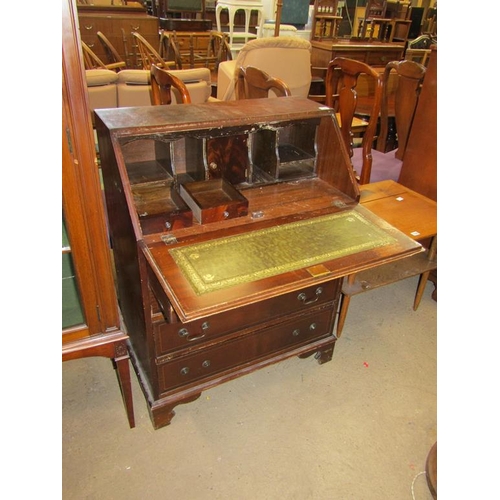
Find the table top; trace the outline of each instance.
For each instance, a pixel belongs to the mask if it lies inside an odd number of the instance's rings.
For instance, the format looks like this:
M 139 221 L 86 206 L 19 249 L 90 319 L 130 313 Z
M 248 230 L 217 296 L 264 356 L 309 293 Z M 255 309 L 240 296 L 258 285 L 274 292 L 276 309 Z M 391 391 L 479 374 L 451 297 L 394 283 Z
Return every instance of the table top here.
M 430 199 L 392 180 L 388 180 L 375 183 L 360 185 L 360 204 L 408 236 L 416 240 L 420 240 L 435 236 L 437 232 L 437 203 Z

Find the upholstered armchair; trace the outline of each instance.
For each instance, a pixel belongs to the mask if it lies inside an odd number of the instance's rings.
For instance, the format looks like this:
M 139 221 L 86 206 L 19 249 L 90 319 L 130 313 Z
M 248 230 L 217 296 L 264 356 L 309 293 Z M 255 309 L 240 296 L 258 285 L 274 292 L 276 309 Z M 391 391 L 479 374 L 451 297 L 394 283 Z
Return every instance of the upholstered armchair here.
M 238 77 L 239 67 L 253 66 L 264 71 L 272 77 L 278 78 L 284 81 L 290 89 L 292 96 L 308 97 L 311 80 L 311 45 L 309 41 L 296 37 L 275 37 L 271 38 L 260 38 L 247 42 L 239 52 L 236 58 L 230 61 L 221 62 L 218 69 L 217 90 L 217 100 L 235 100 L 235 87 Z

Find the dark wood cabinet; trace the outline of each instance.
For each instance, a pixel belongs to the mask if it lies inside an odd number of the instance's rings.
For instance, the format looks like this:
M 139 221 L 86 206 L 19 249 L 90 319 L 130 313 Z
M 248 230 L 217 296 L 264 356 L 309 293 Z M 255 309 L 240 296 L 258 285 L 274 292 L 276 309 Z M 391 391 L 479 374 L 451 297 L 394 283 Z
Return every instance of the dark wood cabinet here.
M 128 347 L 128 337 L 121 326 L 112 268 L 111 256 L 105 222 L 105 213 L 96 157 L 96 153 L 80 48 L 74 1 L 63 2 L 62 91 L 63 96 L 62 119 L 62 153 L 63 277 L 62 360 L 66 361 L 89 356 L 102 356 L 110 358 L 116 367 L 130 426 L 134 426 Z
M 369 42 L 348 40 L 350 41 L 321 41 L 311 40 L 312 48 L 311 62 L 313 68 L 320 69 L 320 71 L 325 71 L 330 61 L 336 57 L 345 57 L 361 61 L 371 66 L 385 66 L 388 62 L 402 60 L 405 48 L 405 43 Z M 319 76 L 323 76 L 322 72 Z
M 182 113 L 169 106 L 97 110 L 96 121 L 111 240 L 115 259 L 119 302 L 131 341 L 131 356 L 156 429 L 170 423 L 176 405 L 197 399 L 204 390 L 292 356 L 307 357 L 313 355 L 320 364 L 331 360 L 336 339 L 333 333 L 342 279 L 346 275 L 421 252 L 419 245 L 359 205 L 359 192 L 333 111 L 307 99 L 289 97 L 222 102 L 183 106 Z
M 156 49 L 159 45 L 159 18 L 147 14 L 146 10 L 140 7 L 122 6 L 100 6 L 78 5 L 78 16 L 81 38 L 101 60 L 106 61 L 106 53 L 96 33 L 101 31 L 116 49 L 128 68 L 142 69 L 142 64 L 139 54 L 139 50 L 131 32 L 138 32 Z

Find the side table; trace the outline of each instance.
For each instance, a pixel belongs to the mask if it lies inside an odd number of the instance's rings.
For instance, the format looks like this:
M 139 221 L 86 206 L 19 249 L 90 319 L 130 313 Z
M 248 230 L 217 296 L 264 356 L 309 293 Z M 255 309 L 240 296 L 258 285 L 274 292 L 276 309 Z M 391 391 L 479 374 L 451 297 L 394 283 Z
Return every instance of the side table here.
M 413 310 L 417 309 L 420 303 L 430 273 L 437 268 L 437 203 L 430 199 L 392 180 L 388 180 L 366 184 L 360 186 L 361 195 L 360 204 L 408 236 L 419 242 L 429 241 L 428 247 L 425 251 L 404 259 L 353 274 L 346 277 L 342 286 L 341 302 L 337 327 L 337 338 L 341 335 L 350 302 L 351 296 L 413 276 L 420 275 L 419 281 L 414 301 Z

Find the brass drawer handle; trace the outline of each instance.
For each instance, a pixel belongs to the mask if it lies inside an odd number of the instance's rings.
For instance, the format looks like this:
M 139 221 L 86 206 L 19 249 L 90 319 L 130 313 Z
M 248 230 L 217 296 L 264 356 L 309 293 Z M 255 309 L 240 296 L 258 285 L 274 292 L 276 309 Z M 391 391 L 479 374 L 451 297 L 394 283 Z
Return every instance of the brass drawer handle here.
M 320 299 L 319 298 L 323 291 L 322 287 L 318 287 L 315 291 L 315 297 L 308 300 L 307 295 L 303 292 L 302 292 L 296 297 L 299 301 L 303 302 L 304 305 L 308 305 L 316 302 Z
M 204 338 L 210 326 L 208 320 L 201 325 L 202 330 L 202 334 L 192 337 L 190 337 L 190 333 L 188 329 L 186 328 L 181 328 L 178 332 L 179 336 L 190 342 L 198 340 Z
M 87 30 L 91 30 L 93 29 L 93 25 L 84 25 L 85 29 Z
M 298 336 L 300 333 L 300 329 L 295 329 L 292 331 L 292 335 L 294 336 Z
M 183 375 L 187 375 L 189 372 L 189 367 L 184 367 L 180 370 L 180 374 Z

